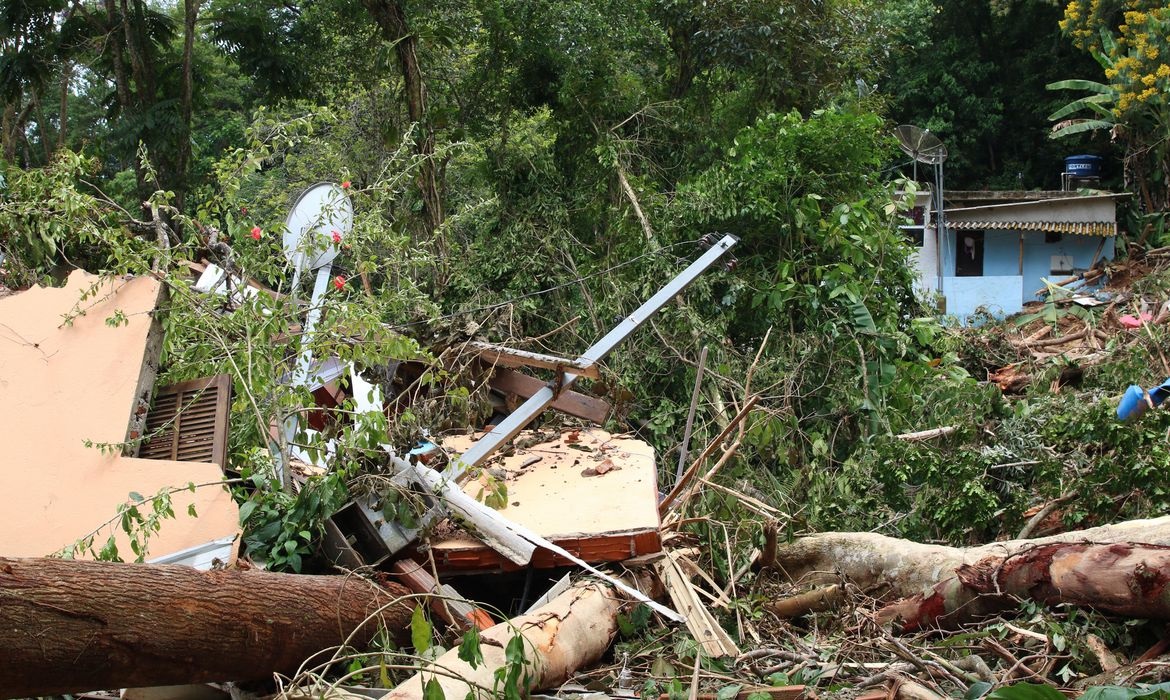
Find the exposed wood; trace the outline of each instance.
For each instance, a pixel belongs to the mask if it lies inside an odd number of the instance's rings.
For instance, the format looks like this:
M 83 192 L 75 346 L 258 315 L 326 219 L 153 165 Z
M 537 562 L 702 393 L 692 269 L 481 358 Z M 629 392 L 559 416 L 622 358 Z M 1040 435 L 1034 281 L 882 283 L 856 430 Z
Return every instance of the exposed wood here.
M 1032 342 L 1027 345 L 1028 349 L 1035 348 L 1056 346 L 1084 338 L 1087 332 L 1086 330 L 1081 330 L 1073 333 L 1058 337 L 1049 338 Z
M 697 369 L 695 380 L 681 444 L 679 448 L 679 458 L 676 470 L 675 483 L 682 478 L 689 450 L 695 415 L 701 393 L 706 362 L 708 354 L 708 346 L 704 346 L 701 351 Z
M 355 576 L 308 576 L 232 570 L 200 572 L 186 566 L 129 564 L 49 559 L 0 558 L 0 686 L 0 698 L 54 695 L 100 689 L 270 678 L 274 672 L 292 674 L 305 659 L 319 651 L 346 643 L 362 648 L 382 626 L 400 639 L 409 624 L 412 607 L 395 601 L 409 591 L 396 584 L 377 585 Z
M 913 432 L 904 433 L 896 435 L 894 438 L 905 441 L 920 441 L 949 435 L 953 433 L 958 429 L 954 426 L 944 426 L 936 428 Z
M 1018 598 L 1029 598 L 1045 604 L 1063 603 L 1090 606 L 1103 611 L 1136 618 L 1170 619 L 1170 550 L 1170 546 L 1126 543 L 1094 544 L 1083 542 L 1059 542 L 1028 547 L 1007 556 L 992 556 L 956 568 L 956 577 L 945 579 L 928 592 L 885 607 L 877 612 L 880 620 L 901 620 L 903 631 L 911 631 L 990 613 L 1015 605 Z
M 873 533 L 822 533 L 801 538 L 778 546 L 774 568 L 789 579 L 812 585 L 829 585 L 840 582 L 840 575 L 862 588 L 885 591 L 890 598 L 906 597 L 929 591 L 943 579 L 954 577 L 959 567 L 993 557 L 1007 557 L 1040 545 L 1064 542 L 1085 542 L 1108 543 L 1142 542 L 1155 545 L 1170 545 L 1170 515 L 1158 518 L 1130 521 L 1083 530 L 1066 532 L 1033 540 L 1011 540 L 968 548 L 918 543 Z
M 496 670 L 507 668 L 506 649 L 508 644 L 517 633 L 523 637 L 527 665 L 518 682 L 521 697 L 538 688 L 557 687 L 576 671 L 596 661 L 607 651 L 617 632 L 617 615 L 626 603 L 615 589 L 603 583 L 592 581 L 577 584 L 537 611 L 514 618 L 481 633 L 481 649 L 484 659 L 476 668 L 458 658 L 459 649 L 452 649 L 398 686 L 385 697 L 394 700 L 424 700 L 424 684 L 433 679 L 437 680 L 447 698 L 479 697 L 477 687 L 493 689 Z
M 788 618 L 799 617 L 807 614 L 831 609 L 840 604 L 844 597 L 844 590 L 838 583 L 794 596 L 778 600 L 765 604 L 765 609 L 782 618 Z
M 581 377 L 597 380 L 600 376 L 600 367 L 595 363 L 584 363 L 576 359 L 567 359 L 550 355 L 515 349 L 478 341 L 471 341 L 466 345 L 478 353 L 480 359 L 489 364 L 512 368 L 521 367 L 536 367 L 564 372 L 570 370 Z
M 748 399 L 743 407 L 714 440 L 711 441 L 677 481 L 672 489 L 662 500 L 659 504 L 659 515 L 666 513 L 688 488 L 707 458 L 718 448 L 732 431 L 745 420 L 759 399 L 757 394 Z M 704 479 L 710 479 L 712 475 L 709 471 Z
M 1121 665 L 1117 658 L 1101 638 L 1094 634 L 1088 633 L 1085 637 L 1085 642 L 1087 646 L 1097 659 L 1102 671 L 1107 673 L 1117 670 Z
M 677 552 L 668 552 L 667 556 L 655 563 L 655 567 L 676 610 L 684 616 L 686 627 L 706 655 L 711 657 L 740 656 L 739 648 L 699 599 L 689 580 L 680 567 Z
M 613 407 L 606 401 L 566 389 L 561 391 L 559 395 L 550 405 L 555 410 L 603 425 Z M 490 387 L 507 394 L 512 394 L 527 399 L 545 387 L 547 383 L 535 378 L 507 369 L 497 368 L 489 381 Z

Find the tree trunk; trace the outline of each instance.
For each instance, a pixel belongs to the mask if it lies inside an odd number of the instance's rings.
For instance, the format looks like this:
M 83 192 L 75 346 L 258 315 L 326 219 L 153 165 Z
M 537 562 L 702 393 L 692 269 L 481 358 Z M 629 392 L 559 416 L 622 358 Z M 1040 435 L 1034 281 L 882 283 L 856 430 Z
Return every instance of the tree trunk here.
M 274 672 L 292 674 L 305 659 L 319 651 L 344 644 L 363 648 L 382 626 L 399 638 L 409 625 L 412 607 L 397 600 L 410 592 L 396 584 L 378 585 L 354 576 L 311 576 L 232 570 L 202 572 L 180 565 L 154 565 L 0 557 L 0 698 L 54 695 L 100 689 L 270 678 Z
M 435 235 L 444 219 L 438 177 L 439 169 L 434 157 L 435 140 L 433 131 L 426 122 L 426 92 L 417 55 L 417 38 L 410 30 L 403 3 L 399 0 L 362 0 L 365 6 L 381 30 L 385 39 L 393 43 L 398 58 L 403 79 L 409 119 L 415 124 L 418 131 L 415 148 L 420 158 L 419 170 L 416 181 L 423 204 L 424 223 L 429 235 Z M 446 251 L 441 241 L 435 240 L 440 258 L 444 260 Z
M 58 150 L 65 146 L 67 137 L 68 117 L 68 103 L 70 83 L 73 75 L 73 63 L 70 59 L 65 59 L 62 64 L 62 73 L 59 97 L 59 115 L 56 148 Z
M 480 649 L 485 660 L 474 668 L 458 658 L 458 647 L 437 658 L 427 669 L 402 683 L 387 696 L 385 700 L 423 700 L 425 684 L 434 678 L 443 689 L 445 698 L 481 697 L 475 686 L 493 689 L 496 670 L 508 668 L 507 646 L 518 633 L 523 636 L 524 668 L 517 681 L 520 695 L 526 697 L 530 691 L 557 686 L 566 680 L 577 670 L 596 661 L 607 651 L 617 631 L 617 615 L 625 603 L 614 588 L 601 582 L 589 582 L 575 585 L 538 610 L 497 625 L 482 632 Z
M 1165 597 L 1170 591 L 1170 547 L 1144 544 L 1089 544 L 1082 541 L 1039 545 L 1006 557 L 988 557 L 972 565 L 959 566 L 956 577 L 939 582 L 927 595 L 917 595 L 878 610 L 879 621 L 900 621 L 902 631 L 908 632 L 938 625 L 947 625 L 1014 607 L 1019 598 L 1028 598 L 1044 604 L 1065 603 L 1092 607 L 1105 612 L 1144 619 L 1170 619 L 1170 601 Z
M 184 41 L 183 45 L 180 107 L 180 130 L 176 157 L 174 190 L 175 194 L 174 206 L 181 212 L 184 208 L 186 191 L 188 186 L 188 173 L 191 154 L 191 130 L 193 106 L 193 55 L 198 14 L 200 10 L 201 0 L 184 0 Z
M 1132 521 L 1029 540 L 1013 540 L 966 548 L 922 544 L 871 533 L 824 533 L 804 538 L 778 548 L 771 566 L 796 583 L 827 586 L 845 579 L 875 595 L 896 599 L 918 596 L 934 605 L 934 618 L 961 608 L 976 613 L 974 605 L 967 605 L 981 590 L 963 583 L 964 575 L 971 584 L 982 580 L 986 590 L 996 591 L 994 580 L 1003 580 L 1009 571 L 1031 582 L 1013 593 L 1053 603 L 1047 581 L 1063 581 L 1064 571 L 1056 566 L 1057 559 L 1077 573 L 1094 572 L 1080 589 L 1071 589 L 1069 602 L 1095 605 L 1125 614 L 1143 608 L 1125 608 L 1130 601 L 1141 607 L 1144 588 L 1154 586 L 1144 577 L 1170 575 L 1170 565 L 1162 567 L 1161 547 L 1170 545 L 1170 516 Z M 884 616 L 926 620 L 924 614 L 890 605 L 884 612 Z M 1117 577 L 1129 576 L 1133 595 L 1111 603 L 1106 599 L 1125 590 Z M 1046 549 L 1049 545 L 1077 545 L 1083 548 L 1083 543 L 1106 545 L 1101 553 L 1066 546 Z M 1101 563 L 1114 556 L 1117 561 L 1108 565 L 1119 570 L 1101 570 Z M 1044 572 L 1043 555 L 1052 557 L 1051 570 Z M 1002 569 L 997 578 L 987 579 L 989 569 Z M 1132 548 L 1128 543 L 1141 543 L 1150 547 Z M 998 590 L 1008 591 L 1005 582 Z M 1119 549 L 1110 544 L 1127 545 Z

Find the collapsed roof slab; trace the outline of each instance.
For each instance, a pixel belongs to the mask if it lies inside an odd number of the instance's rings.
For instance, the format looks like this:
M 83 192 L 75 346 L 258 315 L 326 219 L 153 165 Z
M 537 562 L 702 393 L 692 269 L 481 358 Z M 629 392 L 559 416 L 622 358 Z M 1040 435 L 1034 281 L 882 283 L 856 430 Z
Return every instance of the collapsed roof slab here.
M 0 554 L 10 556 L 46 556 L 67 548 L 112 520 L 133 492 L 147 499 L 165 490 L 180 489 L 171 496 L 175 519 L 163 520 L 161 531 L 149 538 L 149 557 L 159 557 L 239 534 L 237 507 L 225 487 L 214 485 L 187 491 L 185 485 L 221 482 L 221 467 L 210 463 L 156 461 L 122 456 L 117 448 L 103 451 L 92 445 L 119 445 L 126 440 L 128 427 L 152 381 L 154 359 L 147 350 L 162 285 L 154 278 L 108 279 L 75 270 L 64 288 L 34 288 L 0 300 L 0 387 L 6 400 L 0 406 L 0 441 L 6 453 L 0 468 L 0 492 L 7 498 L 0 512 Z M 128 539 L 118 530 L 118 547 L 123 557 L 132 557 Z M 116 525 L 106 525 L 94 540 L 99 548 Z M 188 506 L 193 505 L 198 517 L 189 517 Z
M 512 454 L 487 462 L 478 478 L 464 484 L 464 493 L 479 498 L 490 491 L 489 479 L 499 479 L 507 488 L 506 506 L 499 511 L 502 516 L 531 530 L 590 563 L 621 561 L 662 550 L 657 507 L 657 478 L 653 447 L 640 440 L 610 434 L 604 430 L 584 428 L 564 431 L 544 438 L 534 438 L 535 433 L 523 432 L 515 439 L 518 446 Z M 429 542 L 439 571 L 449 573 L 517 569 L 514 564 L 466 532 L 439 529 Z M 532 559 L 532 565 L 541 568 L 572 564 L 551 552 L 538 548 Z M 444 438 L 443 449 L 461 454 L 471 447 L 476 436 L 463 435 Z

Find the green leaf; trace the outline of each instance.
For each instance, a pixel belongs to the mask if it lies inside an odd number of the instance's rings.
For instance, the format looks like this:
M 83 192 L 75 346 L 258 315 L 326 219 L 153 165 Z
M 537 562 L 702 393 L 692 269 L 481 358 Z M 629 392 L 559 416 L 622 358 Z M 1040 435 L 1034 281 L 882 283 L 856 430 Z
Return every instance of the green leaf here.
M 988 700 L 1064 700 L 1064 695 L 1051 686 L 1042 684 L 1022 683 L 997 689 L 987 696 Z
M 859 301 L 849 303 L 849 307 L 852 314 L 854 323 L 858 330 L 865 333 L 877 334 L 877 328 L 872 316 L 865 304 Z
M 432 627 L 427 618 L 421 605 L 417 605 L 413 613 L 410 626 L 411 632 L 411 638 L 416 654 L 422 654 L 432 645 Z
M 986 681 L 978 681 L 971 684 L 964 696 L 964 700 L 976 700 L 983 697 L 985 695 L 993 688 L 994 684 Z
M 444 691 L 435 677 L 431 677 L 424 686 L 424 700 L 445 700 L 445 696 Z
M 129 498 L 136 503 L 142 503 L 146 500 L 140 493 L 133 491 L 129 493 Z
M 1090 688 L 1079 697 L 1089 700 L 1128 700 L 1140 698 L 1156 698 L 1160 699 L 1170 697 L 1170 683 L 1160 683 L 1160 684 L 1144 686 L 1139 688 L 1125 688 L 1117 686 L 1099 686 Z
M 458 658 L 471 666 L 472 669 L 476 669 L 479 664 L 483 663 L 483 657 L 480 645 L 480 635 L 477 627 L 473 626 L 463 634 L 458 651 Z
M 258 506 L 258 502 L 256 501 L 249 500 L 242 505 L 239 510 L 239 522 L 244 525 Z
M 742 684 L 730 684 L 719 689 L 716 694 L 716 700 L 731 700 L 736 697 L 742 686 Z

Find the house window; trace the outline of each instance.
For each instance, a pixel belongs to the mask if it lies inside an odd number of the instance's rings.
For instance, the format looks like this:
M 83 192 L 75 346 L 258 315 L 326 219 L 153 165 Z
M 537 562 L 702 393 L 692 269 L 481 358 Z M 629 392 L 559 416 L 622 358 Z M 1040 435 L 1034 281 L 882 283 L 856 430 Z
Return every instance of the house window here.
M 984 231 L 958 231 L 956 237 L 955 276 L 983 276 L 984 251 Z
M 1074 266 L 1073 257 L 1069 255 L 1056 255 L 1050 257 L 1050 274 L 1055 275 L 1061 274 L 1068 275 L 1074 273 Z
M 910 226 L 908 225 L 899 227 L 905 240 L 911 245 L 917 248 L 923 247 L 924 243 L 924 227 L 920 226 Z
M 1061 241 L 1063 237 L 1063 234 L 1058 232 L 1049 231 L 1045 233 L 1045 244 L 1057 243 Z

